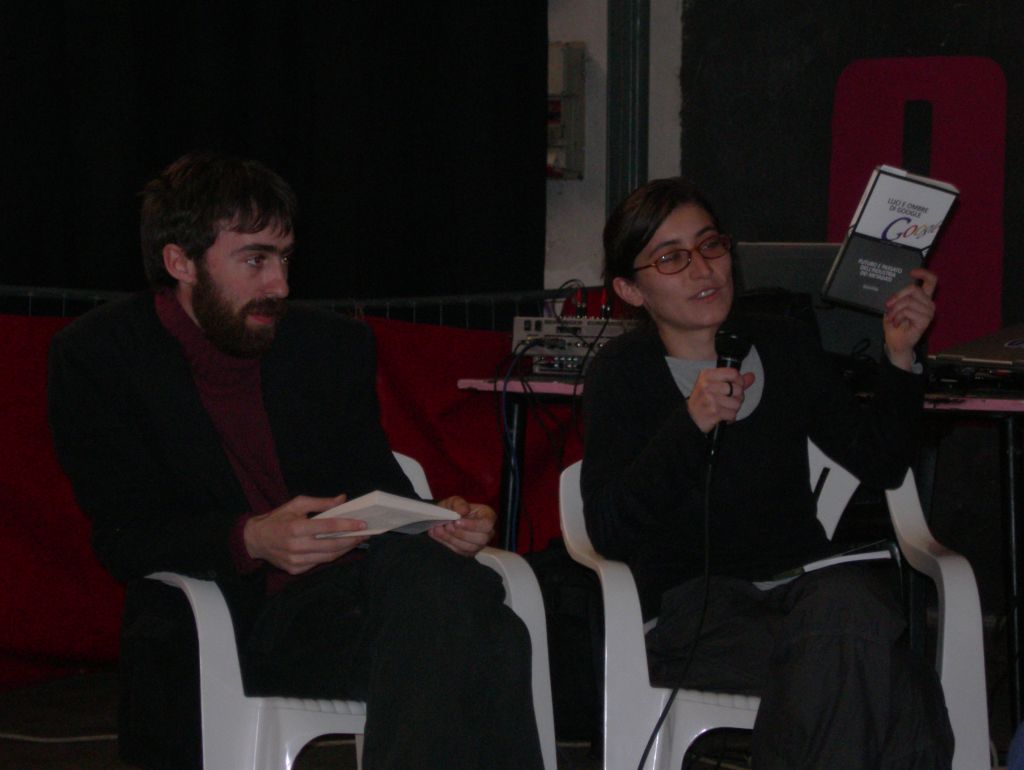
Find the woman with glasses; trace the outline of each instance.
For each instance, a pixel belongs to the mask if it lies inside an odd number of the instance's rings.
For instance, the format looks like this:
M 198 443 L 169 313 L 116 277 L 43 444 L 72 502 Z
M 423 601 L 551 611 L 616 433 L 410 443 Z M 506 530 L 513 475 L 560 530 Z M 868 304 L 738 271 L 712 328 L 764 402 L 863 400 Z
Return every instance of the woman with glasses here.
M 585 440 L 582 485 L 588 531 L 599 552 L 631 565 L 646 618 L 660 617 L 646 641 L 653 684 L 756 694 L 763 698 L 752 740 L 757 770 L 828 768 L 944 768 L 950 766 L 953 741 L 938 680 L 926 661 L 916 659 L 903 642 L 905 623 L 888 562 L 845 564 L 792 577 L 802 565 L 827 554 L 831 547 L 817 518 L 809 481 L 807 438 L 871 487 L 898 487 L 915 455 L 914 426 L 925 387 L 913 351 L 933 318 L 936 275 L 924 269 L 911 271 L 916 281 L 890 298 L 882 323 L 887 351 L 878 365 L 872 397 L 859 400 L 823 354 L 813 329 L 790 317 L 744 315 L 736 305 L 732 245 L 705 198 L 686 180 L 676 178 L 653 181 L 636 190 L 612 212 L 604 231 L 606 284 L 621 300 L 638 311 L 645 322 L 606 344 L 588 371 L 584 392 Z M 721 339 L 740 343 L 736 366 L 720 366 Z

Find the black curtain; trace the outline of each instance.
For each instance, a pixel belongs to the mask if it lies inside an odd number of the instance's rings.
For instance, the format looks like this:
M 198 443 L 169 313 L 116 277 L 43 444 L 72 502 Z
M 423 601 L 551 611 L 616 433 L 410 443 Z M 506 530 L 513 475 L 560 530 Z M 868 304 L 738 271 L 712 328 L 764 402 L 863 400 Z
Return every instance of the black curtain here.
M 4 94 L 3 126 L 6 254 L 0 261 L 0 284 L 129 290 L 144 285 L 138 250 L 138 192 L 144 183 L 186 150 L 211 149 L 262 159 L 292 183 L 300 198 L 299 247 L 293 274 L 293 294 L 307 298 L 444 294 L 541 288 L 543 280 L 545 196 L 546 4 L 538 0 L 422 3 L 395 0 L 310 2 L 106 2 L 71 0 L 62 3 L 23 1 L 0 6 L 0 93 Z

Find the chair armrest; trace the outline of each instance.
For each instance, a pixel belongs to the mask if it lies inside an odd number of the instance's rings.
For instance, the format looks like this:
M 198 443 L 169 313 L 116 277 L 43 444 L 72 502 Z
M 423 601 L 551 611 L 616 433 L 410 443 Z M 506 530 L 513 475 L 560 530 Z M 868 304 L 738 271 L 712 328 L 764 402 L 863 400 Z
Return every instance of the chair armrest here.
M 938 633 L 936 665 L 946 697 L 946 703 L 955 738 L 954 768 L 985 768 L 990 766 L 987 699 L 985 677 L 982 617 L 977 586 L 973 570 L 965 558 L 942 545 L 933 536 L 925 520 L 912 471 L 908 471 L 899 489 L 886 491 L 893 526 L 904 557 L 913 568 L 925 574 L 936 584 L 938 602 Z
M 596 572 L 601 586 L 605 623 L 605 667 L 606 689 L 612 692 L 618 683 L 630 690 L 635 688 L 635 682 L 649 682 L 643 617 L 635 580 L 628 566 L 623 562 L 607 559 L 596 551 L 584 527 L 582 513 L 578 511 L 570 512 L 570 507 L 563 502 L 562 529 L 567 551 L 574 560 Z M 613 670 L 608 665 L 607 650 L 615 650 L 616 664 Z
M 546 627 L 546 615 L 542 595 L 535 574 L 526 561 L 517 553 L 488 547 L 481 550 L 476 556 L 477 561 L 498 573 L 502 579 L 506 594 L 506 604 L 522 619 L 530 635 L 532 654 L 532 685 L 534 708 L 543 759 L 546 770 L 555 770 L 557 761 Z
M 502 579 L 506 593 L 506 604 L 520 615 L 529 628 L 531 621 L 540 621 L 537 631 L 546 639 L 545 610 L 541 593 L 534 573 L 525 560 L 516 553 L 491 547 L 486 547 L 476 554 L 477 561 L 495 571 Z
M 191 606 L 196 626 L 199 650 L 200 676 L 204 698 L 208 692 L 219 692 L 222 687 L 235 694 L 243 694 L 242 681 L 233 624 L 227 604 L 219 587 L 214 581 L 195 578 L 173 572 L 157 572 L 146 577 L 179 589 L 184 593 Z M 204 685 L 214 682 L 218 685 L 214 689 Z
M 606 658 L 605 673 L 607 690 L 614 691 L 619 683 L 628 689 L 635 689 L 637 682 L 649 683 L 649 677 L 643 617 L 635 580 L 628 566 L 622 562 L 604 558 L 591 547 L 583 550 L 569 549 L 570 555 L 580 563 L 596 572 L 601 586 L 605 621 L 605 642 Z M 607 650 L 615 650 L 616 665 L 611 669 L 607 664 Z
M 562 471 L 560 479 L 560 524 L 567 551 L 574 560 L 596 572 L 601 586 L 605 621 L 605 687 L 607 692 L 628 692 L 634 690 L 636 682 L 648 683 L 649 679 L 642 613 L 635 581 L 627 564 L 607 559 L 597 552 L 593 545 L 586 528 L 580 489 L 581 462 L 577 461 Z M 617 662 L 613 671 L 608 666 L 608 650 L 614 650 Z M 626 689 L 619 690 L 617 684 Z

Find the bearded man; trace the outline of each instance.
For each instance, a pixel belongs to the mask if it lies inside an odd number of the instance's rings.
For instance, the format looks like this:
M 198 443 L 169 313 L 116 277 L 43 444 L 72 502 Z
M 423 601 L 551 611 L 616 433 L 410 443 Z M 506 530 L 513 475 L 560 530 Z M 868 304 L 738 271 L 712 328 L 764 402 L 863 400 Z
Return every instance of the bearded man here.
M 175 571 L 217 580 L 231 609 L 247 693 L 312 698 L 353 698 L 367 701 L 365 768 L 537 768 L 542 764 L 530 693 L 530 642 L 523 623 L 504 604 L 500 578 L 472 558 L 494 535 L 494 510 L 454 496 L 438 503 L 461 515 L 420 536 L 320 537 L 364 528 L 360 521 L 308 516 L 376 489 L 415 496 L 390 450 L 379 417 L 375 385 L 375 348 L 368 326 L 336 314 L 285 304 L 294 245 L 295 195 L 282 178 L 258 162 L 205 153 L 184 155 L 144 187 L 140 231 L 144 265 L 152 290 L 98 307 L 56 335 L 50 351 L 49 415 L 58 456 L 91 523 L 94 549 L 102 563 L 127 586 L 122 638 L 121 754 L 130 762 L 154 768 L 196 768 L 200 755 L 195 629 L 182 594 L 144 577 L 157 571 Z

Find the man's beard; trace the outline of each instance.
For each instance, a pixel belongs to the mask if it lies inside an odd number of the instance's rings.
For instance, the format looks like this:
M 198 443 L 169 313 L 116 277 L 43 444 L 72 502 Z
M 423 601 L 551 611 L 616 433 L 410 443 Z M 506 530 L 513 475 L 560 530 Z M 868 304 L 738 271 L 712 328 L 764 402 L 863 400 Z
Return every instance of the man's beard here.
M 276 323 L 253 328 L 247 324 L 247 317 L 253 313 L 279 320 L 285 313 L 287 305 L 283 298 L 266 298 L 249 301 L 238 311 L 233 310 L 203 265 L 198 265 L 197 280 L 192 293 L 192 308 L 198 322 L 208 340 L 221 351 L 235 357 L 252 358 L 262 355 L 273 344 L 276 328 Z

